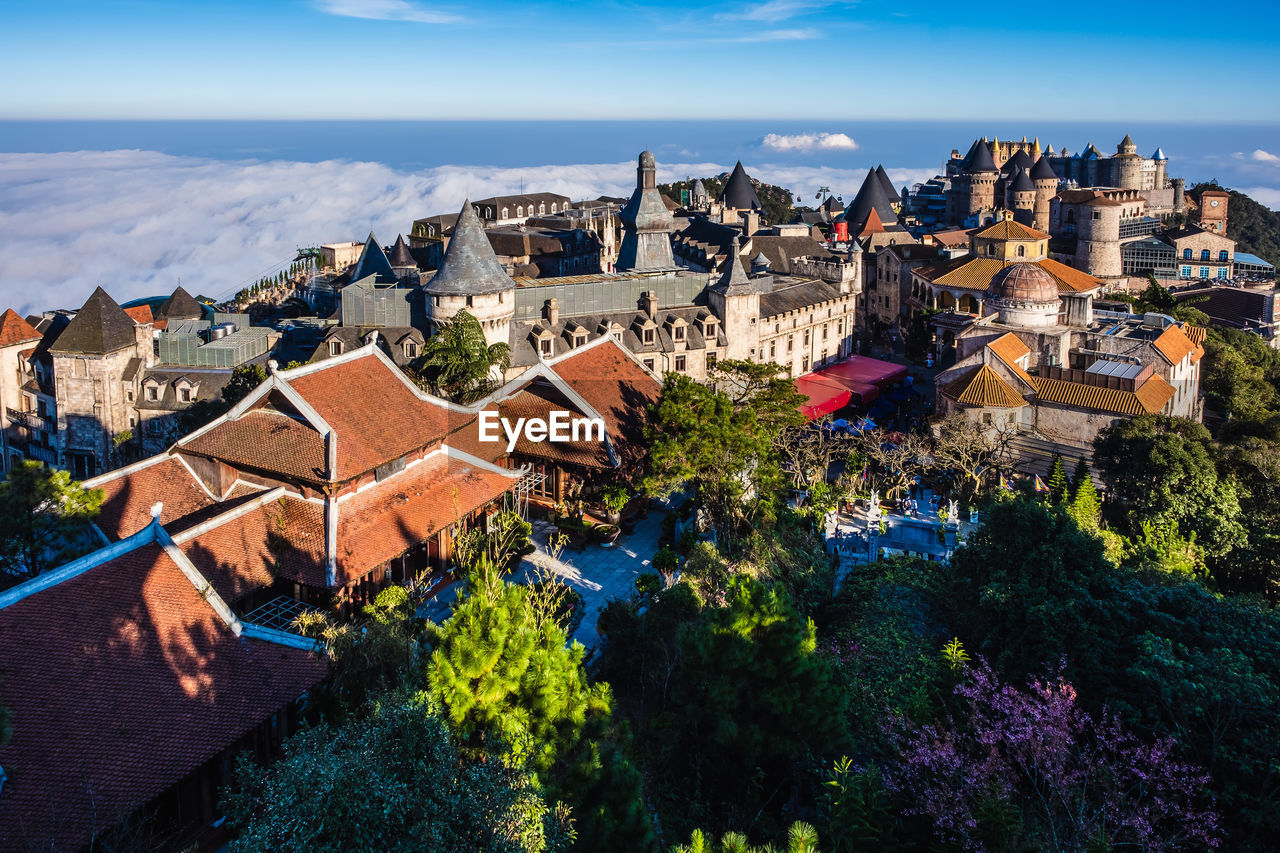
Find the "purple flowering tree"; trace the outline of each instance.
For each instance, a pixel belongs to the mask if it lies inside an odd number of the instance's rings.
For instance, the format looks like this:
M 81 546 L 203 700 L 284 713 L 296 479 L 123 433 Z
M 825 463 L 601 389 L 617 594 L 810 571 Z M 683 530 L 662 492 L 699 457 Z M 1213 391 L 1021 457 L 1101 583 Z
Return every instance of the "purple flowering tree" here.
M 1024 843 L 1055 851 L 1123 849 L 1166 851 L 1215 848 L 1219 845 L 1218 816 L 1203 794 L 1210 777 L 1198 768 L 1175 759 L 1176 741 L 1163 739 L 1148 743 L 1132 735 L 1109 712 L 1096 719 L 1077 706 L 1075 689 L 1058 672 L 1021 688 L 1002 683 L 984 659 L 977 661 L 955 689 L 960 709 L 937 723 L 913 728 L 904 724 L 891 734 L 898 757 L 884 772 L 885 786 L 906 805 L 904 811 L 928 820 L 939 839 L 976 852 Z

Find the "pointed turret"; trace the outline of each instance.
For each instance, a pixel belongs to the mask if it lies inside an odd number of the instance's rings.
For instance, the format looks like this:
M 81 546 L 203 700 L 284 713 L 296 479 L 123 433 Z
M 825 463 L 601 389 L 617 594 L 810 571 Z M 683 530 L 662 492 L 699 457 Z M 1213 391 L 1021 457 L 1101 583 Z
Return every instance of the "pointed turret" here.
M 1010 191 L 1014 193 L 1034 192 L 1035 188 L 1028 171 L 1024 169 L 1019 169 L 1013 178 L 1010 188 Z
M 350 282 L 356 282 L 375 275 L 375 282 L 388 284 L 396 282 L 397 278 L 385 253 L 373 232 L 371 230 L 361 255 L 351 272 L 350 277 Z
M 986 144 L 977 146 L 974 152 L 972 160 L 969 162 L 967 170 L 972 173 L 983 172 L 996 172 L 998 171 L 990 148 Z
M 468 198 L 464 203 L 455 225 L 444 258 L 438 271 L 425 287 L 427 294 L 448 296 L 490 294 L 515 289 L 515 284 L 498 260 L 474 208 Z
M 721 197 L 721 201 L 725 207 L 738 210 L 760 210 L 762 206 L 754 188 L 741 162 L 738 161 L 725 186 Z
M 885 193 L 885 197 L 893 203 L 897 201 L 898 197 L 898 190 L 893 183 L 885 171 L 882 165 L 876 166 L 876 175 Z
M 198 302 L 182 287 L 178 286 L 173 292 L 161 305 L 154 314 L 154 320 L 169 324 L 184 320 L 199 320 L 203 318 L 204 314 L 203 306 Z
M 741 239 L 735 235 L 728 257 L 725 262 L 721 277 L 714 287 L 726 295 L 731 296 L 755 291 L 755 287 L 742 265 L 741 258 Z
M 1057 180 L 1057 176 L 1049 162 L 1048 156 L 1044 156 L 1037 160 L 1030 170 L 1030 176 L 1032 180 L 1044 180 L 1048 179 Z
M 630 199 L 618 215 L 624 225 L 624 234 L 616 266 L 620 270 L 651 270 L 670 269 L 675 267 L 670 237 L 674 224 L 669 211 L 656 187 L 656 162 L 651 152 L 643 151 L 638 158 L 637 185 Z
M 1037 136 L 1035 138 L 1032 144 L 1031 156 L 1035 159 L 1039 159 L 1043 153 Z
M 854 237 L 863 233 L 873 212 L 877 215 L 878 225 L 897 223 L 890 200 L 885 193 L 883 185 L 874 169 L 870 168 L 858 192 L 845 211 L 844 218 L 848 226 L 849 234 Z
M 63 330 L 50 348 L 51 352 L 60 353 L 103 355 L 136 345 L 134 321 L 99 285 L 70 322 Z
M 408 245 L 404 239 L 402 234 L 399 234 L 395 243 L 391 254 L 388 260 L 393 268 L 412 268 L 416 269 L 417 263 L 410 250 Z

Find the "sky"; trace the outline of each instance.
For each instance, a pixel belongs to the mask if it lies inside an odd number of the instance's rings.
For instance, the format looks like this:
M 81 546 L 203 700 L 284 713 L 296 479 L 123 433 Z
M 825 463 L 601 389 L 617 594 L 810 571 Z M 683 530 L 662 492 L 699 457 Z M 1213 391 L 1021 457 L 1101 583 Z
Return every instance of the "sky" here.
M 592 0 L 441 2 L 410 0 L 62 0 L 50 3 L 0 0 L 1 79 L 22 82 L 0 88 L 0 119 L 212 119 L 833 118 L 1053 118 L 1212 121 L 1273 121 L 1280 119 L 1279 58 L 1271 28 L 1257 24 L 1274 19 L 1274 0 L 1244 0 L 1208 6 L 1186 0 L 1057 7 L 912 0 L 767 0 L 763 2 L 616 2 Z

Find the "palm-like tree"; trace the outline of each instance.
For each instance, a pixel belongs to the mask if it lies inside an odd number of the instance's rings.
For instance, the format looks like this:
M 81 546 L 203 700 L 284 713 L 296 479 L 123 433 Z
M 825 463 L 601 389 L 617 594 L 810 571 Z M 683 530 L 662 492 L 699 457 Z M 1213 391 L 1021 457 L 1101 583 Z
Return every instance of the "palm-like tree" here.
M 812 825 L 797 821 L 789 828 L 786 851 L 780 851 L 772 845 L 766 845 L 761 847 L 751 846 L 744 834 L 736 832 L 727 832 L 721 839 L 717 849 L 713 837 L 705 835 L 701 830 L 694 829 L 689 844 L 672 847 L 672 853 L 731 853 L 818 853 L 818 834 Z
M 510 363 L 510 347 L 505 343 L 487 344 L 483 329 L 477 319 L 466 311 L 462 311 L 451 320 L 441 325 L 434 336 L 426 342 L 416 368 L 417 377 L 433 392 L 456 402 L 468 403 L 482 397 L 498 383 L 494 374 L 504 372 Z

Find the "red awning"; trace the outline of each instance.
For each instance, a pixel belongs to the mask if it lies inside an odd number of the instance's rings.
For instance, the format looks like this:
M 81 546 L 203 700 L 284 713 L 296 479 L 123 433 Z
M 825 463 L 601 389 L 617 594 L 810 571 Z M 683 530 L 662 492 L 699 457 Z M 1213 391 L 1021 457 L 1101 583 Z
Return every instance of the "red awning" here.
M 906 366 L 864 356 L 854 355 L 842 361 L 815 371 L 814 375 L 836 381 L 851 389 L 854 384 L 871 385 L 883 390 L 907 377 L 908 370 Z
M 811 420 L 836 411 L 848 404 L 852 395 L 850 391 L 837 383 L 822 379 L 812 374 L 808 374 L 793 381 L 797 390 L 808 398 L 807 403 L 799 407 L 800 411 Z

